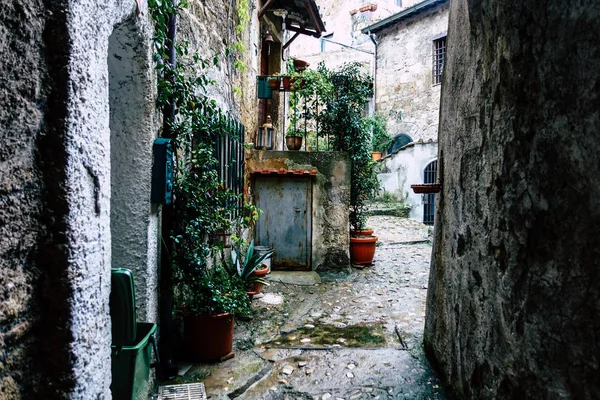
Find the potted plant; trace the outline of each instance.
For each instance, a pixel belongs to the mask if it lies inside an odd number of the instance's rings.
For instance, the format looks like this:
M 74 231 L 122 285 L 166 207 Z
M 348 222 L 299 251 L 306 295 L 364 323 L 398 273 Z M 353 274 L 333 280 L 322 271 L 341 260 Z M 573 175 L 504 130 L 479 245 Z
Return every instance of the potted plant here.
M 328 135 L 334 144 L 334 148 L 339 151 L 347 151 L 350 157 L 351 169 L 350 206 L 349 218 L 351 231 L 350 240 L 350 249 L 351 261 L 356 264 L 368 264 L 372 263 L 378 236 L 360 234 L 365 228 L 367 216 L 367 202 L 378 189 L 378 183 L 375 171 L 375 164 L 371 157 L 372 139 L 368 121 L 362 115 L 362 111 L 373 93 L 372 79 L 361 71 L 360 63 L 345 63 L 338 71 L 326 71 L 327 76 L 334 88 L 334 94 L 328 98 L 323 111 L 319 117 L 324 134 Z
M 273 249 L 260 254 L 255 251 L 254 241 L 251 241 L 243 258 L 241 256 L 242 246 L 237 250 L 232 250 L 231 255 L 233 265 L 242 281 L 244 282 L 247 293 L 251 296 L 262 292 L 263 285 L 269 285 L 265 278 L 268 273 L 268 266 L 262 262 L 273 254 Z
M 279 90 L 280 86 L 280 78 L 276 72 L 275 75 L 269 77 L 268 81 L 270 89 L 273 90 Z
M 233 336 L 235 315 L 250 315 L 250 303 L 244 287 L 244 283 L 238 275 L 229 271 L 226 266 L 219 264 L 212 267 L 202 266 L 189 266 L 185 268 L 177 266 L 179 279 L 175 280 L 174 299 L 177 305 L 177 312 L 183 319 L 184 342 L 186 346 L 186 351 L 192 360 L 207 361 L 217 361 L 231 352 Z
M 372 149 L 371 154 L 374 161 L 380 160 L 391 144 L 392 139 L 386 128 L 386 119 L 382 114 L 378 113 L 366 118 L 366 120 L 372 132 Z
M 303 141 L 303 137 L 300 133 L 299 129 L 301 125 L 302 114 L 302 110 L 300 108 L 300 96 L 298 92 L 293 92 L 290 96 L 289 103 L 289 120 L 290 122 L 289 127 L 286 133 L 286 145 L 288 149 L 295 151 L 300 150 Z
M 173 273 L 173 294 L 175 310 L 183 319 L 184 337 L 188 353 L 194 360 L 211 361 L 217 360 L 231 352 L 234 319 L 234 315 L 245 315 L 250 313 L 250 303 L 245 291 L 244 283 L 238 274 L 225 264 L 215 262 L 211 265 L 209 261 L 213 249 L 208 239 L 223 230 L 232 228 L 231 216 L 235 214 L 235 208 L 239 202 L 239 198 L 221 183 L 216 168 L 217 162 L 214 158 L 210 145 L 200 141 L 184 160 L 178 165 L 174 187 L 174 206 L 178 211 L 172 235 L 173 244 L 171 256 Z

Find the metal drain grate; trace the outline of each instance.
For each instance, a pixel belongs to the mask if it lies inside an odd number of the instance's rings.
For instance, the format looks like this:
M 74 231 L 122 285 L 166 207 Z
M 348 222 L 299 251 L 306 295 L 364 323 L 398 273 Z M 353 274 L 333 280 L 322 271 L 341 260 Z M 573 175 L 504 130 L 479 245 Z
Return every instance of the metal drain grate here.
M 158 397 L 159 400 L 207 400 L 204 384 L 202 383 L 190 383 L 192 384 L 173 385 L 163 386 L 159 386 Z

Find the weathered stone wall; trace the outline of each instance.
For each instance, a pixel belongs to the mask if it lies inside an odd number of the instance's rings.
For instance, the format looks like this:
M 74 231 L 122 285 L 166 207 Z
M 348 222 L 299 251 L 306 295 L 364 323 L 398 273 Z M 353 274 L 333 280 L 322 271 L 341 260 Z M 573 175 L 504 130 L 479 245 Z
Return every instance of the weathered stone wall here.
M 36 150 L 42 136 L 48 130 L 44 127 L 47 108 L 49 85 L 47 59 L 43 51 L 46 10 L 43 1 L 33 1 L 24 3 L 3 1 L 1 5 L 0 22 L 0 52 L 1 56 L 0 71 L 0 158 L 0 399 L 12 399 L 31 394 L 31 389 L 40 383 L 41 376 L 31 351 L 40 344 L 40 333 L 31 331 L 40 323 L 38 303 L 40 278 L 44 276 L 36 261 L 36 254 L 44 236 L 46 224 L 42 219 L 43 208 L 44 177 L 40 167 L 40 158 Z M 58 162 L 61 154 L 56 154 Z
M 412 6 L 422 0 L 403 0 L 400 7 L 396 5 L 395 0 L 316 0 L 326 28 L 325 36 L 333 35 L 330 39 L 339 43 L 356 46 L 370 50 L 372 45 L 366 34 L 360 33 L 361 29 Z M 290 47 L 290 55 L 303 59 L 307 55 L 313 55 L 320 52 L 320 39 L 308 36 L 299 36 Z M 339 50 L 340 46 L 330 43 L 326 43 L 326 52 Z M 368 5 L 377 5 L 376 11 L 360 11 L 360 8 Z M 356 53 L 352 53 L 345 61 L 352 61 Z M 347 56 L 341 52 L 340 56 Z M 352 14 L 354 10 L 358 11 Z
M 393 135 L 404 133 L 409 135 L 415 140 L 437 140 L 437 130 L 439 119 L 440 85 L 434 85 L 432 80 L 433 52 L 433 39 L 447 31 L 448 17 L 448 5 L 444 4 L 393 25 L 377 34 L 378 45 L 376 87 L 376 110 L 387 117 L 387 130 Z
M 427 307 L 425 346 L 456 398 L 469 399 L 595 399 L 600 398 L 599 370 L 600 304 L 600 187 L 598 181 L 600 142 L 600 50 L 597 34 L 600 30 L 600 4 L 596 1 L 557 2 L 510 0 L 500 2 L 456 0 L 451 3 L 448 57 L 443 85 L 440 128 L 440 155 L 444 184 L 438 207 Z
M 253 170 L 271 168 L 317 170 L 317 177 L 313 180 L 312 191 L 312 270 L 340 269 L 349 266 L 349 203 L 350 169 L 347 153 L 337 152 L 272 151 L 251 151 L 253 157 L 247 157 L 246 170 L 247 174 L 251 174 Z M 249 193 L 253 192 L 252 185 Z
M 215 82 L 207 87 L 207 94 L 216 101 L 223 110 L 229 111 L 244 124 L 249 132 L 255 132 L 257 125 L 257 107 L 256 78 L 259 73 L 260 35 L 259 24 L 257 16 L 258 8 L 258 0 L 248 0 L 250 20 L 247 27 L 240 36 L 236 34 L 238 1 L 192 0 L 189 8 L 184 9 L 179 21 L 178 34 L 178 40 L 190 40 L 190 50 L 211 62 L 206 70 L 207 76 Z M 244 44 L 246 51 L 240 52 L 232 50 L 230 56 L 226 55 L 226 49 L 234 44 L 240 39 Z M 211 63 L 216 54 L 219 60 L 217 66 Z M 236 60 L 243 65 L 242 69 L 234 67 Z

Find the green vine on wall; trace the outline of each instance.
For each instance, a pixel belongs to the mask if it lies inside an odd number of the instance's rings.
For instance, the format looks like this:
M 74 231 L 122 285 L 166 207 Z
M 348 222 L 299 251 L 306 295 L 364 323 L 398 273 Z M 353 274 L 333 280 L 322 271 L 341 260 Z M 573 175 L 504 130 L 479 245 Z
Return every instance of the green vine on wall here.
M 210 281 L 212 272 L 207 269 L 208 261 L 213 249 L 207 240 L 218 232 L 231 230 L 248 224 L 248 209 L 251 214 L 252 208 L 246 208 L 240 212 L 238 208 L 241 198 L 223 184 L 217 171 L 218 162 L 214 155 L 215 140 L 221 135 L 235 135 L 229 128 L 230 117 L 221 111 L 214 100 L 206 95 L 207 87 L 215 83 L 207 77 L 206 71 L 209 66 L 218 64 L 218 55 L 208 60 L 190 51 L 190 43 L 186 41 L 172 42 L 169 36 L 169 26 L 172 17 L 179 18 L 182 10 L 190 4 L 181 0 L 176 6 L 169 0 L 149 0 L 149 6 L 155 27 L 154 42 L 154 58 L 157 74 L 157 103 L 159 110 L 167 115 L 163 135 L 173 138 L 177 160 L 174 181 L 173 227 L 170 253 L 175 285 L 174 295 L 178 306 L 194 312 L 220 312 L 226 302 L 233 311 L 241 311 L 245 306 L 245 302 L 231 303 L 226 294 L 222 296 L 214 291 L 215 287 Z M 197 301 L 202 293 L 207 294 L 207 299 L 220 299 L 224 301 L 211 302 Z M 175 50 L 177 62 L 174 66 L 170 62 L 170 48 Z M 244 290 L 242 299 L 247 300 Z

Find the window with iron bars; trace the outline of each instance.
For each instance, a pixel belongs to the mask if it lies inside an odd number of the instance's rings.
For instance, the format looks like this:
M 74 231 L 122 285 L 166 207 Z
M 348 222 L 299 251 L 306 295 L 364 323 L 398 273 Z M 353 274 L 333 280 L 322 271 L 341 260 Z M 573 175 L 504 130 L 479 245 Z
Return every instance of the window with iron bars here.
M 433 41 L 433 85 L 440 84 L 442 80 L 442 75 L 445 61 L 446 45 L 446 37 L 442 37 Z

